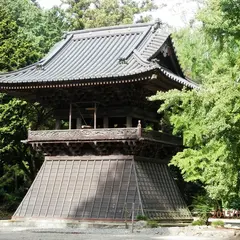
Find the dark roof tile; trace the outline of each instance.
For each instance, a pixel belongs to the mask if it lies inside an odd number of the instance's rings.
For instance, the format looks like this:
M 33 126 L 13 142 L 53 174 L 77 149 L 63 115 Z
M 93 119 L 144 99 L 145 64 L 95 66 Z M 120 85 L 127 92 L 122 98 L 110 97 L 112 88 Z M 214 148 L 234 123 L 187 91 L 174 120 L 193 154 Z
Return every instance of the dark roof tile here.
M 16 71 L 3 74 L 0 74 L 0 85 L 13 84 L 38 83 L 43 82 L 77 80 L 81 81 L 94 79 L 96 80 L 104 78 L 117 78 L 127 76 L 132 76 L 155 69 L 159 69 L 162 73 L 172 80 L 190 87 L 195 87 L 193 83 L 170 72 L 166 69 L 163 69 L 158 63 L 154 63 L 148 60 L 159 50 L 169 35 L 164 32 L 160 29 L 155 30 L 152 24 L 136 24 L 134 25 L 129 25 L 113 27 L 92 29 L 70 32 L 66 34 L 63 40 L 56 44 L 45 58 L 38 62 L 32 65 Z

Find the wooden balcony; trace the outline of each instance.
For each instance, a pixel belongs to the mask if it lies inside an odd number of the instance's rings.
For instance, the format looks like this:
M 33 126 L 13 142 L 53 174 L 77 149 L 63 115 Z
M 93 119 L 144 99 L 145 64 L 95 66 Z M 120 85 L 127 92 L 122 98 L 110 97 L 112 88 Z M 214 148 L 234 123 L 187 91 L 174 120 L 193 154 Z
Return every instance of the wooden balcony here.
M 29 130 L 27 142 L 30 143 L 46 143 L 67 142 L 106 142 L 129 141 L 151 141 L 180 146 L 182 143 L 182 139 L 171 135 L 160 132 L 154 131 L 146 131 L 140 127 L 134 128 L 109 128 L 87 129 L 81 129 L 59 130 L 47 130 L 33 131 Z

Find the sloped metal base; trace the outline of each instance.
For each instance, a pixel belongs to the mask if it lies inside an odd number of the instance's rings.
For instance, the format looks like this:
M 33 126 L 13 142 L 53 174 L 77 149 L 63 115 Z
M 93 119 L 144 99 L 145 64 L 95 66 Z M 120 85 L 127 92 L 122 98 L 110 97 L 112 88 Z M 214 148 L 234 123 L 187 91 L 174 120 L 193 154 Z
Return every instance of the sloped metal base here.
M 44 163 L 31 187 L 20 205 L 13 216 L 13 219 L 20 218 L 35 218 L 92 219 L 104 219 L 121 220 L 130 219 L 132 214 L 132 203 L 135 203 L 135 209 L 134 213 L 135 217 L 140 214 L 153 218 L 169 220 L 184 220 L 191 219 L 191 216 L 174 181 L 170 175 L 167 165 L 164 163 L 154 162 L 150 159 L 119 155 L 112 155 L 108 156 L 91 156 L 71 157 L 67 156 L 53 157 L 46 157 Z

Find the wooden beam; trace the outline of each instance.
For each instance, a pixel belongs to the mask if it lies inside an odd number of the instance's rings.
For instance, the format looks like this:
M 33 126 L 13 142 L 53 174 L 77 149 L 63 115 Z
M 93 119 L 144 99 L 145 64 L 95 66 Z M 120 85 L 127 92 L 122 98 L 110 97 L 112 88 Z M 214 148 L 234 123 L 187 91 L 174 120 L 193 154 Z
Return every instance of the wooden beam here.
M 94 104 L 94 129 L 96 129 L 97 121 L 97 112 L 96 101 Z
M 69 114 L 69 129 L 71 129 L 72 115 L 72 103 L 70 103 Z
M 60 129 L 61 123 L 60 119 L 57 118 L 55 124 L 55 128 L 56 130 Z

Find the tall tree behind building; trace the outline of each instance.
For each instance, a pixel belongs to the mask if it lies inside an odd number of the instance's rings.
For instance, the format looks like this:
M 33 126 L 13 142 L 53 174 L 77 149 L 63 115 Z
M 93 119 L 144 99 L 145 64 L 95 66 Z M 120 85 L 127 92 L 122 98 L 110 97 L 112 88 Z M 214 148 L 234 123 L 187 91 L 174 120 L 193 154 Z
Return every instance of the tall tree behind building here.
M 131 0 L 99 0 L 95 1 L 91 0 L 62 0 L 62 3 L 67 6 L 66 12 L 68 13 L 68 17 L 71 24 L 71 29 L 76 30 L 87 28 L 110 26 L 124 24 L 128 24 L 133 23 L 134 19 L 138 14 L 142 15 L 142 21 L 150 21 L 151 17 L 150 11 L 157 8 L 157 7 L 152 0 L 139 1 Z
M 240 131 L 240 87 L 239 83 L 240 71 L 240 22 L 236 19 L 239 19 L 240 6 L 239 1 L 231 0 L 207 0 L 205 6 L 198 14 L 198 24 L 190 27 L 177 33 L 175 36 L 180 55 L 179 56 L 182 63 L 192 76 L 197 76 L 199 80 L 203 82 L 199 89 L 179 91 L 175 90 L 165 93 L 160 92 L 155 96 L 151 100 L 161 100 L 163 103 L 158 111 L 164 112 L 169 119 L 174 128 L 173 133 L 184 137 L 184 143 L 187 148 L 177 154 L 172 160 L 172 164 L 180 168 L 185 180 L 195 182 L 201 182 L 205 188 L 207 193 L 210 198 L 220 201 L 224 207 L 233 208 L 239 208 L 240 190 L 240 176 L 239 172 L 240 166 L 240 143 L 239 139 Z
M 34 178 L 42 162 L 41 154 L 35 152 L 27 145 L 20 142 L 27 138 L 27 130 L 30 126 L 36 129 L 44 127 L 50 122 L 46 121 L 50 113 L 37 104 L 29 104 L 24 101 L 13 98 L 4 94 L 0 94 L 0 188 L 0 206 L 5 205 L 10 210 L 19 203 L 17 200 L 23 196 L 29 184 Z M 15 70 L 38 61 L 49 49 L 53 44 L 61 38 L 63 31 L 67 29 L 67 25 L 64 19 L 64 14 L 63 10 L 56 8 L 47 11 L 43 11 L 38 4 L 33 3 L 29 0 L 0 0 L 0 72 Z

